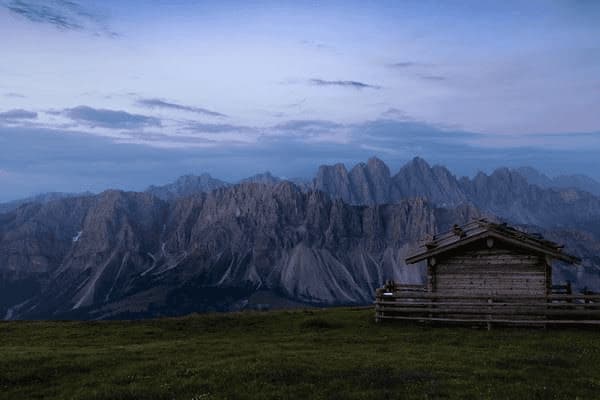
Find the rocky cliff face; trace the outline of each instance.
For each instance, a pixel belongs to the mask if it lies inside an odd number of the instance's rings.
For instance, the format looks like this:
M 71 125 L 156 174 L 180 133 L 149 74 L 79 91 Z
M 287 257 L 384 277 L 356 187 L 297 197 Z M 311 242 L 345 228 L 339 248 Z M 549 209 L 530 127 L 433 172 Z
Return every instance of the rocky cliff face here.
M 398 173 L 390 178 L 388 168 L 380 160 L 371 159 L 368 164 L 357 164 L 349 174 L 342 164 L 321 167 L 314 181 L 315 188 L 352 204 L 370 205 L 396 202 L 410 198 L 424 198 L 439 207 L 451 208 L 468 203 L 485 212 L 503 218 L 514 224 L 529 224 L 547 228 L 566 228 L 581 229 L 592 232 L 600 239 L 600 198 L 587 192 L 576 189 L 543 188 L 529 183 L 518 171 L 500 168 L 489 175 L 482 173 L 471 179 L 465 177 L 458 179 L 443 166 L 431 166 L 421 158 L 415 158 L 400 169 Z
M 455 176 L 450 173 L 446 168 L 439 166 L 435 166 L 431 167 L 425 160 L 417 157 L 401 168 L 399 172 L 393 177 L 393 182 L 396 189 L 397 197 L 390 199 L 395 202 L 400 198 L 421 197 L 429 199 L 430 201 L 443 207 L 451 207 L 468 202 L 468 199 Z
M 336 198 L 340 198 L 348 203 L 370 205 L 396 202 L 408 198 L 422 197 L 442 206 L 450 207 L 465 203 L 467 200 L 456 178 L 446 169 L 438 166 L 430 167 L 423 159 L 417 158 L 407 164 L 395 175 L 391 177 L 389 168 L 380 160 L 376 158 L 370 158 L 367 163 L 359 163 L 348 172 L 343 164 L 337 164 L 333 166 L 320 166 L 313 184 L 314 188 L 325 192 Z
M 348 172 L 346 168 L 343 164 L 338 164 L 331 166 L 321 166 L 318 171 L 313 183 L 313 189 L 325 192 L 335 198 L 339 198 L 348 203 L 353 204 L 363 204 L 368 205 L 389 203 L 393 197 L 399 198 L 398 193 L 394 192 L 389 169 L 386 164 L 376 158 L 370 158 L 367 163 L 360 163 L 355 166 Z
M 460 181 L 463 192 L 472 204 L 485 211 L 504 218 L 514 223 L 535 225 L 547 228 L 566 228 L 579 229 L 592 232 L 600 239 L 600 198 L 585 192 L 574 189 L 546 189 L 530 184 L 518 173 L 502 167 L 489 176 L 481 173 L 471 180 L 464 178 Z
M 305 193 L 288 181 L 275 185 L 245 184 L 180 199 L 170 204 L 149 194 L 109 191 L 90 199 L 75 199 L 28 207 L 4 216 L 0 250 L 5 285 L 16 277 L 6 275 L 10 271 L 18 271 L 22 276 L 43 278 L 37 293 L 29 299 L 14 299 L 5 303 L 4 310 L 13 318 L 38 318 L 69 317 L 102 318 L 121 316 L 172 314 L 183 312 L 235 308 L 256 290 L 270 291 L 288 299 L 311 304 L 362 304 L 371 301 L 373 291 L 387 279 L 419 282 L 422 273 L 417 267 L 405 268 L 404 257 L 417 241 L 452 222 L 462 222 L 479 215 L 476 210 L 468 207 L 458 211 L 440 210 L 419 199 L 372 207 L 352 206 L 316 191 Z M 43 234 L 37 233 L 42 225 L 46 227 Z M 19 259 L 13 257 L 13 249 L 17 250 Z

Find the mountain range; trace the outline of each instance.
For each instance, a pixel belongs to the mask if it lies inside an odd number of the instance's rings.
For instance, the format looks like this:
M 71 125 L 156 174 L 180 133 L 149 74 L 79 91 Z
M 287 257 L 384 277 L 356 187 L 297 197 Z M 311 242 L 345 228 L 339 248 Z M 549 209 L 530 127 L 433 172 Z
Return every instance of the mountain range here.
M 600 196 L 600 183 L 592 178 L 582 174 L 562 175 L 554 177 L 549 177 L 535 169 L 530 167 L 520 167 L 515 170 L 526 179 L 530 183 L 545 188 L 572 188 L 590 192 L 591 193 Z
M 519 171 L 501 168 L 488 175 L 481 173 L 472 179 L 456 177 L 443 166 L 432 166 L 417 157 L 393 175 L 383 161 L 373 158 L 348 170 L 341 164 L 320 167 L 312 183 L 287 181 L 264 173 L 234 185 L 203 175 L 182 177 L 172 184 L 152 187 L 141 193 L 111 190 L 95 195 L 69 196 L 45 202 L 29 202 L 0 215 L 0 314 L 8 318 L 80 318 L 84 319 L 135 318 L 206 311 L 224 311 L 252 308 L 304 305 L 365 304 L 371 302 L 374 289 L 388 279 L 416 283 L 422 280 L 422 268 L 405 266 L 404 258 L 422 239 L 479 216 L 503 220 L 565 244 L 568 250 L 584 260 L 578 268 L 555 265 L 556 278 L 573 280 L 578 288 L 600 290 L 600 197 L 574 188 L 546 188 L 531 184 Z
M 16 209 L 21 206 L 25 204 L 32 203 L 46 203 L 55 200 L 71 197 L 76 197 L 81 196 L 92 195 L 92 192 L 74 193 L 53 192 L 49 192 L 32 196 L 25 198 L 2 203 L 0 203 L 0 214 L 9 212 Z

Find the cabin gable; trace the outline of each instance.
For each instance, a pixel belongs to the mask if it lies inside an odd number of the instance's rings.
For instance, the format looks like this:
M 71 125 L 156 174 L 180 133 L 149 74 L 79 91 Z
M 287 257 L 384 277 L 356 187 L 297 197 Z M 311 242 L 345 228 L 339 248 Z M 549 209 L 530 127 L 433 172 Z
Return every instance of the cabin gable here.
M 477 296 L 544 296 L 551 291 L 552 283 L 551 259 L 543 252 L 533 250 L 500 236 L 483 233 L 439 253 L 432 253 L 427 259 L 427 290 L 441 295 L 454 296 L 472 295 Z
M 456 251 L 440 255 L 428 261 L 428 291 L 450 296 L 471 295 L 495 295 L 530 296 L 545 295 L 549 289 L 551 280 L 551 270 L 547 264 L 545 256 L 528 253 L 521 250 L 497 241 L 494 246 L 490 248 L 486 245 L 485 240 L 460 251 Z

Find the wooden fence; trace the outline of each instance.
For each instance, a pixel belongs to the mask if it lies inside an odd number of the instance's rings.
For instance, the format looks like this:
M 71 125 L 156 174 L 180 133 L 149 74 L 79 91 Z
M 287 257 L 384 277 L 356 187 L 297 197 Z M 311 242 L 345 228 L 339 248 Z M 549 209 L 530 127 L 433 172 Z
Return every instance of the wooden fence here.
M 397 285 L 376 289 L 375 316 L 377 322 L 385 320 L 402 320 L 427 321 L 445 323 L 461 323 L 486 325 L 489 329 L 493 324 L 530 325 L 600 325 L 600 295 L 568 294 L 551 294 L 543 297 L 521 296 L 445 296 L 428 292 L 424 286 L 416 285 Z

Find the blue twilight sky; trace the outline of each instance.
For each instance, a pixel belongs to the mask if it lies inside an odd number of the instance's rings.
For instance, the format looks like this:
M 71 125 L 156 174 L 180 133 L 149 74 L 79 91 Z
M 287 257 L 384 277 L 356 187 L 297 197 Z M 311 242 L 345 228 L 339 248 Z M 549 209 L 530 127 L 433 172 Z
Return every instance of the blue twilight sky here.
M 110 187 L 137 189 L 169 181 L 182 174 L 207 172 L 228 181 L 266 170 L 285 177 L 311 176 L 319 164 L 335 162 L 353 164 L 375 155 L 388 162 L 393 170 L 416 155 L 465 175 L 502 166 L 532 165 L 549 174 L 584 173 L 600 180 L 600 0 L 446 1 L 153 1 L 0 0 L 0 202 L 44 191 L 97 191 Z

